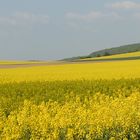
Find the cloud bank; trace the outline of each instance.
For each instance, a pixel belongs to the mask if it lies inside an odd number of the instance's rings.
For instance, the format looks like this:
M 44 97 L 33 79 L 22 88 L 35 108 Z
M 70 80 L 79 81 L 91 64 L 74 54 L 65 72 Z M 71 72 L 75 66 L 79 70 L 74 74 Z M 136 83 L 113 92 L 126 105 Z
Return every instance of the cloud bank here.
M 104 13 L 99 11 L 92 11 L 86 14 L 72 13 L 73 12 L 66 13 L 66 19 L 73 21 L 78 21 L 91 22 L 101 19 L 109 19 L 107 18 L 115 19 L 119 19 L 122 17 L 116 13 L 112 12 L 108 13 Z
M 125 1 L 121 2 L 118 2 L 110 4 L 109 5 L 110 8 L 117 9 L 140 9 L 140 3 L 138 3 L 131 1 Z
M 9 25 L 24 25 L 35 24 L 39 23 L 37 24 L 48 24 L 49 20 L 49 16 L 47 15 L 39 15 L 31 13 L 25 12 L 18 12 L 14 14 L 13 14 L 10 16 L 1 16 L 0 19 L 0 24 Z
M 90 21 L 100 18 L 104 16 L 101 12 L 93 12 L 93 11 L 89 13 L 84 15 L 76 13 L 71 13 L 73 12 L 66 13 L 66 17 L 67 19 L 76 20 L 89 21 Z

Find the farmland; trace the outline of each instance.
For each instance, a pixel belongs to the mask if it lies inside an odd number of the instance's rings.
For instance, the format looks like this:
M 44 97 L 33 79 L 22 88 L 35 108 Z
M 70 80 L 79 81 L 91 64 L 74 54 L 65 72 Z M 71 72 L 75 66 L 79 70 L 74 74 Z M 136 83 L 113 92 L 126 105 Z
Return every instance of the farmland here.
M 79 80 L 83 79 L 87 80 L 104 79 L 114 79 L 127 78 L 125 79 L 132 78 L 140 78 L 140 72 L 139 74 L 140 68 L 140 60 L 134 60 L 132 61 L 120 61 L 113 63 L 115 62 L 109 62 L 89 63 L 74 63 L 66 64 L 68 63 L 62 64 L 58 64 L 45 66 L 29 67 L 28 68 L 24 67 L 21 66 L 21 67 L 10 69 L 0 69 L 0 76 L 1 80 L 0 82 L 4 83 L 5 82 L 13 82 L 32 81 L 52 81 L 61 80 L 59 81 L 68 80 Z
M 1 65 L 6 65 L 6 64 L 10 65 L 11 63 L 11 65 L 16 64 L 22 65 L 23 64 L 33 64 L 44 63 L 44 61 L 32 61 L 34 60 L 26 61 L 18 61 L 14 60 L 16 61 L 9 60 L 5 61 L 4 60 L 2 61 L 1 59 L 0 64 Z
M 86 60 L 97 60 L 104 59 L 104 60 L 108 59 L 112 60 L 110 59 L 116 59 L 114 58 L 118 59 L 116 58 L 121 59 L 121 58 L 123 59 L 127 58 L 125 59 L 136 57 L 134 58 L 139 57 L 140 57 L 140 51 L 138 51 L 136 52 L 127 53 L 121 54 L 117 54 L 108 56 L 96 57 L 83 59 Z
M 27 67 L 20 67 L 9 69 L 11 68 L 0 69 L 0 139 L 8 140 L 15 139 L 40 139 L 44 140 L 49 139 L 51 140 L 64 139 L 72 140 L 71 139 L 123 139 L 140 139 L 140 65 L 140 60 L 134 60 L 130 61 L 104 62 L 73 63 L 67 63 L 41 66 Z

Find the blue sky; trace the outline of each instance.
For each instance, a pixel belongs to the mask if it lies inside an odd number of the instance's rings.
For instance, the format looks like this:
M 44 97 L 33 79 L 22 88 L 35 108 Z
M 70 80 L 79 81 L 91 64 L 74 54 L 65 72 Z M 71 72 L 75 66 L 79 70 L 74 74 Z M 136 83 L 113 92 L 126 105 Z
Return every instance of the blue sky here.
M 140 43 L 140 0 L 74 0 L 25 0 L 21 1 L 17 0 L 5 0 L 1 1 L 0 8 L 0 59 L 16 59 L 23 60 L 34 59 L 47 60 L 58 59 L 75 56 L 84 55 L 91 53 L 91 52 L 105 48 L 109 48 L 131 43 Z

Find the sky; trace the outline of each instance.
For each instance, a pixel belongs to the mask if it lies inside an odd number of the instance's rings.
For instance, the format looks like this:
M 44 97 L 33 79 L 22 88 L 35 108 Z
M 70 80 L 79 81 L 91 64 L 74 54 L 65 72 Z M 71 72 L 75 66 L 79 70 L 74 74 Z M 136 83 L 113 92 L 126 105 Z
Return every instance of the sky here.
M 88 55 L 94 51 L 100 50 L 106 48 L 116 47 L 122 45 L 134 43 L 140 43 L 140 0 L 0 0 L 1 4 L 0 5 L 0 59 L 5 60 L 53 60 L 76 56 Z

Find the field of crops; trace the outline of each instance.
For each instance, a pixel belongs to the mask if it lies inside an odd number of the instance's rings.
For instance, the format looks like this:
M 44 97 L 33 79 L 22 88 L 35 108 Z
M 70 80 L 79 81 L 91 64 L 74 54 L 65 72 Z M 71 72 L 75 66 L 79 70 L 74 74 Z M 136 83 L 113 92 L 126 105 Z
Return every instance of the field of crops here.
M 102 140 L 100 139 L 111 140 L 130 139 L 135 140 L 140 139 L 140 60 L 136 60 L 132 61 L 126 61 L 110 62 L 71 64 L 56 65 L 22 68 L 0 69 L 0 139 L 5 140 L 35 140 L 39 139 L 46 140 L 48 139 L 53 140 L 80 140 L 78 139 L 85 140 Z
M 8 60 L 10 61 L 6 61 L 2 60 L 4 61 L 0 61 L 0 65 L 3 64 L 8 64 L 8 65 L 12 64 L 10 65 L 15 64 L 28 64 L 41 63 L 45 63 L 42 61 L 12 61 Z
M 85 60 L 94 60 L 107 59 L 116 59 L 114 58 L 119 59 L 123 58 L 122 59 L 126 58 L 139 57 L 140 57 L 140 51 L 136 52 L 135 52 L 120 54 L 113 55 L 107 56 L 97 57 L 82 59 Z
M 123 62 L 123 61 L 114 62 L 110 62 L 90 63 L 80 63 L 56 65 L 43 66 L 35 67 L 22 68 L 4 69 L 0 69 L 0 82 L 11 82 L 34 81 L 43 81 L 41 80 L 47 81 L 51 81 L 62 80 L 60 81 L 67 80 L 79 80 L 83 79 L 88 80 L 105 79 L 109 79 L 132 78 L 140 78 L 140 60 L 136 60 L 132 61 L 127 61 Z

